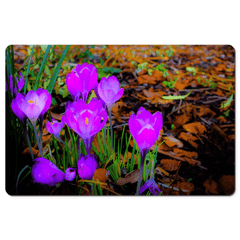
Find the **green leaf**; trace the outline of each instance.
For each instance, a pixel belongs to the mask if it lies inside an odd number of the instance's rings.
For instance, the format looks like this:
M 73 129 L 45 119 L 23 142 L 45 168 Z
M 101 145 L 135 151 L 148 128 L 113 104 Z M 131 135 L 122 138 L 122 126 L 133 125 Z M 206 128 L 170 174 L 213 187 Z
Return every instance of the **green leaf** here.
M 52 97 L 51 102 L 52 105 L 54 106 L 58 104 L 55 98 Z
M 138 64 L 138 69 L 147 69 L 147 64 L 149 63 L 145 62 L 144 63 Z
M 45 66 L 45 71 L 48 76 L 52 75 L 51 74 L 51 72 L 48 66 L 46 64 Z
M 173 95 L 166 96 L 162 96 L 163 99 L 168 100 L 177 100 L 184 99 L 190 95 L 191 94 L 191 90 L 188 94 L 180 96 L 171 96 Z
M 63 98 L 67 97 L 69 93 L 67 87 L 66 83 L 64 87 Z
M 48 45 L 40 45 L 40 46 L 44 53 L 47 49 Z
M 52 77 L 48 86 L 48 89 L 47 89 L 50 94 L 51 94 L 55 84 L 56 79 L 57 81 L 58 74 L 60 70 L 61 66 L 66 54 L 68 51 L 70 47 L 70 45 L 67 45 L 64 50 L 60 59 L 55 69 Z
M 48 54 L 50 50 L 51 46 L 52 45 L 48 45 L 48 46 L 44 55 L 42 63 L 39 71 L 37 77 L 36 82 L 34 86 L 34 90 L 36 91 L 39 85 L 40 78 L 42 71 L 43 71 L 48 58 Z
M 120 73 L 121 71 L 121 69 L 110 67 L 103 67 L 102 70 L 104 73 L 109 73 L 113 74 L 116 73 Z
M 151 77 L 153 70 L 154 69 L 148 69 L 148 75 L 150 75 Z
M 189 72 L 196 72 L 196 71 L 194 67 L 186 67 L 186 70 Z
M 233 99 L 233 94 L 232 94 L 227 101 L 222 103 L 221 106 L 221 108 L 224 108 L 230 106 L 231 103 Z
M 100 58 L 100 64 L 101 66 L 105 63 L 104 62 L 102 58 Z
M 170 81 L 163 81 L 163 85 L 164 83 L 165 87 L 174 88 L 175 86 L 175 82 L 173 81 L 168 82 Z
M 222 113 L 227 117 L 229 116 L 230 109 L 229 109 L 226 111 Z
M 28 65 L 27 69 L 25 82 L 24 89 L 24 93 L 26 93 L 28 82 L 28 76 L 30 68 L 31 61 L 33 54 L 34 50 L 34 46 L 33 44 L 30 56 L 28 61 Z

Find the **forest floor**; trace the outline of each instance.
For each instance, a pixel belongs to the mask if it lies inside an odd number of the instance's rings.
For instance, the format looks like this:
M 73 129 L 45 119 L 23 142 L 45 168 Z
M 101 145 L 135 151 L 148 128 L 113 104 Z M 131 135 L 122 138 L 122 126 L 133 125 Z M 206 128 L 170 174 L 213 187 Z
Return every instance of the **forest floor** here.
M 155 179 L 163 195 L 231 195 L 235 189 L 235 50 L 230 46 L 197 45 L 193 46 L 188 45 L 180 46 L 113 46 L 97 46 L 91 48 L 84 46 L 71 46 L 69 51 L 71 54 L 64 60 L 63 65 L 73 67 L 81 63 L 85 58 L 103 69 L 98 75 L 106 76 L 109 72 L 117 77 L 124 89 L 124 96 L 113 106 L 113 125 L 117 138 L 121 136 L 122 127 L 128 123 L 128 119 L 132 112 L 136 113 L 141 106 L 153 113 L 157 111 L 161 112 L 163 116 L 163 126 L 158 141 L 158 145 L 163 142 L 157 149 L 158 153 L 156 168 Z M 136 188 L 136 174 L 128 175 L 123 171 L 120 179 L 116 182 L 111 181 L 107 182 L 113 191 L 121 195 L 133 195 Z M 54 96 L 56 103 L 51 109 L 56 119 L 64 110 L 64 105 L 71 97 L 64 95 L 64 86 L 60 85 L 55 88 Z M 28 46 L 14 46 L 15 56 L 15 67 L 19 70 L 24 69 Z M 45 194 L 45 191 L 39 192 L 35 191 L 31 192 L 33 188 L 29 178 L 20 189 L 24 194 Z M 65 82 L 66 74 L 70 72 L 70 68 L 65 71 L 60 71 L 60 81 Z M 122 180 L 129 190 L 121 190 Z M 58 188 L 55 192 L 51 190 L 52 194 L 63 194 Z M 49 135 L 46 131 L 43 137 L 45 141 Z M 61 52 L 62 48 L 56 47 L 55 51 Z M 133 139 L 129 144 L 133 148 Z M 129 149 L 129 157 L 131 154 L 131 149 Z M 27 185 L 28 191 L 24 190 Z M 85 54 L 80 55 L 79 51 Z M 70 194 L 68 190 L 65 194 Z

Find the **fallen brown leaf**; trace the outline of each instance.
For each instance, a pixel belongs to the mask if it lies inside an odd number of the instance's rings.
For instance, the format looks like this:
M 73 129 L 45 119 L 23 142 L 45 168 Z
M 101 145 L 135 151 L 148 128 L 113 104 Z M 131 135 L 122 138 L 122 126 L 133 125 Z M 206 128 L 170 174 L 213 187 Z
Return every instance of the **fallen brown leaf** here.
M 176 146 L 179 148 L 182 148 L 183 147 L 183 143 L 172 135 L 166 137 L 162 137 L 164 138 L 162 139 L 166 141 L 164 142 L 167 146 L 171 147 Z
M 206 180 L 203 184 L 203 185 L 205 188 L 206 195 L 207 194 L 211 194 L 209 193 L 215 194 L 219 194 L 218 190 L 218 186 L 216 182 L 210 178 Z
M 207 131 L 206 127 L 199 122 L 194 122 L 192 123 L 191 123 L 183 125 L 183 128 L 187 131 L 192 133 L 197 134 L 200 136 L 205 132 L 207 132 Z
M 119 185 L 123 185 L 129 183 L 133 183 L 137 182 L 139 178 L 139 174 L 140 170 L 138 169 L 134 170 L 131 173 L 127 174 L 124 178 L 122 177 L 117 180 L 117 184 Z
M 167 171 L 176 171 L 178 168 L 181 162 L 179 161 L 178 161 L 171 159 L 162 159 L 161 162 L 162 168 Z
M 94 173 L 93 180 L 97 181 L 98 180 L 99 182 L 106 183 L 108 177 L 107 172 L 107 170 L 105 169 L 100 168 L 96 169 Z
M 178 157 L 185 156 L 191 158 L 197 159 L 198 158 L 198 154 L 197 152 L 193 152 L 182 150 L 183 149 L 174 148 L 173 151 L 173 152 L 177 154 L 174 156 L 180 156 Z
M 235 176 L 231 175 L 223 175 L 219 180 L 219 182 L 218 180 L 220 186 L 222 190 L 225 194 L 230 195 L 234 193 L 235 189 Z

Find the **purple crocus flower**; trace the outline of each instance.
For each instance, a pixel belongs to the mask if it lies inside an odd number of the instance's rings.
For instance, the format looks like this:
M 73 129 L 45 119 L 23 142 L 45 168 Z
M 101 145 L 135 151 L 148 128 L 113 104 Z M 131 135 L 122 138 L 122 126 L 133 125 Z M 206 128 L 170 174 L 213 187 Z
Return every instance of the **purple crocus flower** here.
M 65 174 L 65 180 L 69 181 L 73 181 L 75 179 L 76 175 L 76 168 L 75 168 L 70 167 L 66 169 Z
M 51 96 L 48 92 L 44 90 L 41 90 L 36 92 L 32 90 L 30 90 L 25 96 L 22 94 L 18 93 L 16 97 L 16 101 L 21 111 L 29 118 L 31 122 L 35 124 L 38 118 L 43 116 L 50 106 L 51 102 Z M 49 103 L 50 100 L 50 105 Z
M 106 109 L 106 104 L 101 98 L 98 93 L 98 89 L 99 83 L 97 83 L 97 84 L 94 88 L 94 92 L 98 100 L 100 100 L 104 108 L 105 107 Z
M 129 121 L 129 127 L 130 131 L 136 142 L 141 152 L 142 151 L 148 151 L 153 145 L 156 141 L 158 137 L 163 124 L 162 114 L 159 112 L 157 112 L 153 115 L 143 107 L 142 108 L 141 106 L 136 115 L 134 113 L 130 116 Z
M 19 73 L 20 77 L 19 79 L 16 77 L 17 86 L 15 84 L 14 91 L 13 90 L 13 76 L 11 75 L 10 74 L 9 78 L 10 89 L 12 96 L 14 92 L 15 96 L 17 93 L 17 87 L 18 85 L 18 88 L 19 93 L 24 86 L 25 82 L 25 81 L 23 77 L 22 73 Z M 7 91 L 7 83 L 5 79 L 5 88 Z
M 65 112 L 66 120 L 67 125 L 72 129 L 83 139 L 87 152 L 88 155 L 90 155 L 90 151 L 93 139 L 97 133 L 101 130 L 106 123 L 107 121 L 107 113 L 106 109 L 102 106 L 101 101 L 96 99 L 97 98 L 93 98 L 88 104 L 86 103 L 82 100 L 81 99 L 76 102 L 74 102 L 71 104 L 69 103 L 67 107 Z
M 43 120 L 44 114 L 47 112 L 51 105 L 51 95 L 48 91 L 41 88 L 40 88 L 36 90 L 37 95 L 39 96 L 44 93 L 46 97 L 46 100 L 45 105 L 40 115 L 40 119 Z
M 152 178 L 150 179 L 144 183 L 144 184 L 140 189 L 139 194 L 142 194 L 145 190 L 149 189 L 150 193 L 152 193 L 154 195 L 160 195 L 158 194 L 162 192 L 161 191 L 158 187 L 154 179 L 155 178 Z
M 108 108 L 110 110 L 115 102 L 119 100 L 122 97 L 124 90 L 123 88 L 120 88 L 120 84 L 118 80 L 115 76 L 111 76 L 107 78 L 103 77 L 98 85 L 97 94 L 95 95 L 97 95 L 104 101 Z
M 67 74 L 66 81 L 67 88 L 71 95 L 74 101 L 77 101 L 82 96 L 82 100 L 86 102 L 88 97 L 89 92 L 97 85 L 98 81 L 98 75 L 96 67 L 91 64 L 85 63 L 81 64 L 83 65 L 78 65 L 75 67 L 77 68 L 72 70 L 70 74 Z
M 65 124 L 65 116 L 62 116 L 61 122 L 59 122 L 52 118 L 52 122 L 49 122 L 49 120 L 46 124 L 46 127 L 49 133 L 53 134 L 55 136 L 59 136 L 59 134 L 61 130 Z
M 81 179 L 84 179 L 91 180 L 93 176 L 95 171 L 98 167 L 98 164 L 93 154 L 85 156 L 86 155 L 81 154 L 78 161 L 78 173 Z
M 70 168 L 66 169 L 66 174 L 59 169 L 56 165 L 47 159 L 43 158 L 36 158 L 38 159 L 34 159 L 35 164 L 33 165 L 31 174 L 32 174 L 33 181 L 42 184 L 46 184 L 50 186 L 53 186 L 65 180 L 71 181 L 75 178 L 76 174 L 76 169 L 72 168 Z
M 23 124 L 24 127 L 26 122 L 27 117 L 25 113 L 20 109 L 17 101 L 16 98 L 14 98 L 11 103 L 11 106 L 12 110 L 14 113 L 20 120 Z
M 157 112 L 153 115 L 143 107 L 142 108 L 141 106 L 136 115 L 134 113 L 130 116 L 129 121 L 129 127 L 130 131 L 138 146 L 140 150 L 141 158 L 141 165 L 138 184 L 137 187 L 137 196 L 139 193 L 139 191 L 142 178 L 142 175 L 144 160 L 148 151 L 153 145 L 156 141 L 158 137 L 163 124 L 162 114 L 159 112 Z

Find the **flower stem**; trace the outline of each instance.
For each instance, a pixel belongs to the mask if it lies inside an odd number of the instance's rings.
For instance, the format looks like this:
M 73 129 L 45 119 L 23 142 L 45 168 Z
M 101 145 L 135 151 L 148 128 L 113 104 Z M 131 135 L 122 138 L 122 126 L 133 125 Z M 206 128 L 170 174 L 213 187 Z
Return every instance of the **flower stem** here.
M 141 187 L 142 177 L 143 171 L 144 161 L 147 154 L 148 150 L 144 149 L 145 150 L 140 150 L 141 158 L 141 165 L 139 174 L 139 178 L 137 186 L 137 190 L 135 195 L 139 195 L 140 187 Z
M 44 157 L 41 146 L 39 140 L 36 127 L 36 123 L 33 123 L 33 125 L 34 131 L 38 146 L 41 156 Z
M 77 141 L 77 148 L 78 156 L 80 156 L 80 138 L 78 134 Z
M 63 144 L 65 145 L 63 146 L 66 146 L 65 142 L 61 139 L 59 135 L 55 135 L 56 138 Z
M 92 155 L 90 153 L 92 143 L 92 139 L 88 138 L 84 139 L 83 138 L 83 142 L 84 142 L 87 154 L 88 156 Z
M 106 123 L 104 126 L 104 143 L 106 143 Z M 106 156 L 106 148 L 107 144 L 104 144 L 104 152 Z
M 40 141 L 41 149 L 43 145 L 42 142 L 42 129 L 43 121 L 43 117 L 40 117 L 39 122 L 39 127 L 40 137 Z
M 30 152 L 32 160 L 34 159 L 33 153 L 32 150 L 29 136 L 26 126 L 23 126 L 25 133 L 27 142 Z
M 111 137 L 111 153 L 113 150 L 113 134 L 112 119 L 112 113 L 111 115 L 112 111 L 112 107 L 111 107 L 107 110 L 109 110 L 109 119 L 110 123 Z
M 18 183 L 21 175 L 24 171 L 26 169 L 30 166 L 26 165 L 19 173 L 17 178 L 16 185 L 16 193 L 18 196 Z

